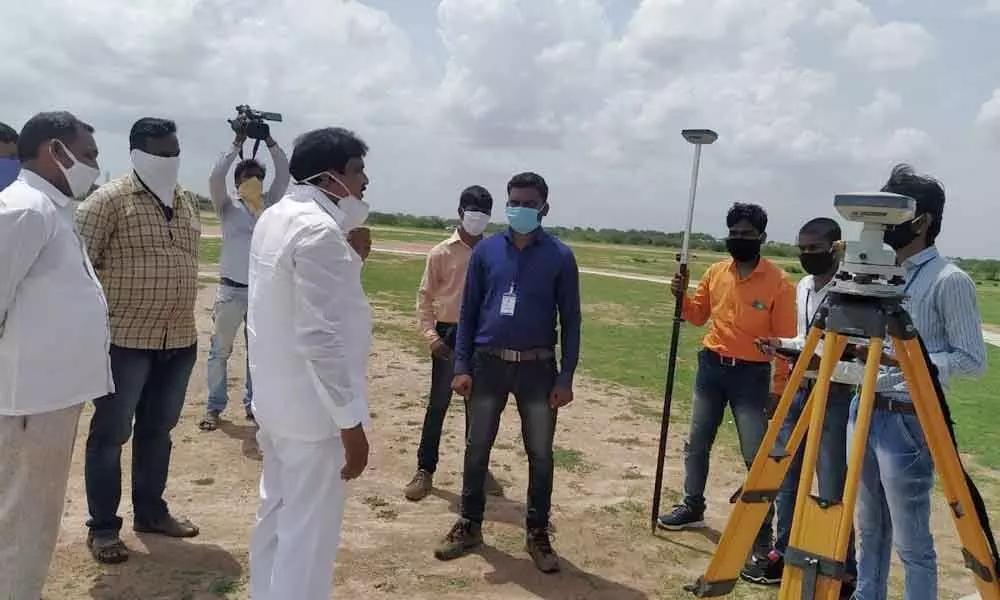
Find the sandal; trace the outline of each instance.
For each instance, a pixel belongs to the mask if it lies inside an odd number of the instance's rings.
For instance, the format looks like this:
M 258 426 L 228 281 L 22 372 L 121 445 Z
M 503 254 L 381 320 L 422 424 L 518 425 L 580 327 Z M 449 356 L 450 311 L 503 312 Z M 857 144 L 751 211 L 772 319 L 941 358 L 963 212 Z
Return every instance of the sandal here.
M 199 428 L 203 431 L 214 431 L 220 426 L 220 411 L 210 410 L 205 412 L 205 415 L 199 424 Z
M 117 536 L 111 537 L 97 537 L 89 534 L 87 541 L 87 546 L 94 560 L 103 564 L 119 564 L 128 560 L 129 556 L 129 551 L 126 545 Z

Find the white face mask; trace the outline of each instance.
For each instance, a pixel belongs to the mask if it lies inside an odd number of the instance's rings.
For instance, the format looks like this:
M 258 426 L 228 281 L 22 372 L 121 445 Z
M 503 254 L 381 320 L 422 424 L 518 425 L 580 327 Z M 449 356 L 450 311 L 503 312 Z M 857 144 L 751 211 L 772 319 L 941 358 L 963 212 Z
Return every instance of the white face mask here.
M 462 217 L 461 226 L 464 231 L 473 236 L 479 236 L 485 231 L 490 221 L 490 215 L 482 212 L 469 210 L 465 210 Z
M 64 167 L 53 155 L 56 164 L 63 174 L 71 193 L 73 199 L 78 199 L 87 194 L 91 187 L 100 175 L 100 170 L 85 164 L 75 157 L 61 141 L 56 140 L 62 147 L 64 151 L 73 161 L 73 165 L 68 168 Z
M 172 207 L 173 200 L 179 174 L 180 156 L 169 157 L 155 156 L 133 148 L 131 152 L 131 161 L 134 170 L 142 181 L 164 205 Z
M 349 188 L 335 174 L 325 171 L 303 180 L 303 183 L 309 183 L 334 200 L 338 207 L 345 215 L 345 222 L 341 225 L 346 233 L 364 224 L 369 216 L 370 208 L 369 204 L 361 200 L 349 192 Z M 325 174 L 330 177 L 348 191 L 348 195 L 344 197 L 340 197 L 329 191 L 312 183 L 310 181 Z

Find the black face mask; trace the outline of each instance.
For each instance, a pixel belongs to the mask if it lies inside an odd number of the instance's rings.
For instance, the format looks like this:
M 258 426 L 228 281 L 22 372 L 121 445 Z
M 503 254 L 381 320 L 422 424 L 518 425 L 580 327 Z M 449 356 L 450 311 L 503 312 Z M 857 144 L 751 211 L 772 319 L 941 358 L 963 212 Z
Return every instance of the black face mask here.
M 762 241 L 758 239 L 732 238 L 726 238 L 726 247 L 732 258 L 738 262 L 752 262 L 759 258 Z
M 884 233 L 883 241 L 892 248 L 897 251 L 905 247 L 915 240 L 918 234 L 913 227 L 913 221 L 909 221 L 895 226 L 887 227 Z
M 834 266 L 835 262 L 835 255 L 831 252 L 811 252 L 800 254 L 799 259 L 802 266 L 805 272 L 814 276 L 818 276 L 826 274 L 830 272 Z

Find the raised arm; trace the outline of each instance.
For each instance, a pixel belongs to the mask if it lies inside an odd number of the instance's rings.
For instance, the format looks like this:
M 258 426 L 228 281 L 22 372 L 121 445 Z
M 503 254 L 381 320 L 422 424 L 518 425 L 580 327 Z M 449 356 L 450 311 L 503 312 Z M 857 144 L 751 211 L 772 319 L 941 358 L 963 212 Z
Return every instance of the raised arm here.
M 0 199 L 0 254 L 3 258 L 0 262 L 0 337 L 2 337 L 6 315 L 13 302 L 17 289 L 37 259 L 47 240 L 49 235 L 42 215 L 36 211 L 19 208 L 8 208 Z
M 468 266 L 462 297 L 460 315 L 457 329 L 456 338 L 454 371 L 455 375 L 471 375 L 471 361 L 475 338 L 477 332 L 481 307 L 486 288 L 485 276 L 479 249 L 482 247 L 480 243 L 472 253 Z
M 111 237 L 116 228 L 115 210 L 112 203 L 113 199 L 106 190 L 105 186 L 95 191 L 82 202 L 76 210 L 75 217 L 78 232 L 84 242 L 90 260 L 94 268 L 99 270 L 103 268 L 103 258 Z
M 567 249 L 557 283 L 556 290 L 556 295 L 560 324 L 560 335 L 561 357 L 556 384 L 566 388 L 572 388 L 573 378 L 578 364 L 580 348 L 582 316 L 581 307 L 578 266 L 572 251 Z
M 271 185 L 264 197 L 265 206 L 269 206 L 277 202 L 283 197 L 286 192 L 290 182 L 289 160 L 285 152 L 277 143 L 273 138 L 268 137 L 266 141 L 271 157 L 274 173 Z
M 217 214 L 221 216 L 223 208 L 230 200 L 227 188 L 226 178 L 243 144 L 242 138 L 238 135 L 228 150 L 219 156 L 211 172 L 209 179 L 209 195 L 214 208 Z
M 339 429 L 351 429 L 364 422 L 367 414 L 362 390 L 356 389 L 346 351 L 354 341 L 347 338 L 344 325 L 352 317 L 343 310 L 342 291 L 349 286 L 351 251 L 338 231 L 324 227 L 317 227 L 305 235 L 296 248 L 293 257 L 294 266 L 293 276 L 295 289 L 294 330 L 297 350 L 307 361 L 307 368 L 321 402 Z

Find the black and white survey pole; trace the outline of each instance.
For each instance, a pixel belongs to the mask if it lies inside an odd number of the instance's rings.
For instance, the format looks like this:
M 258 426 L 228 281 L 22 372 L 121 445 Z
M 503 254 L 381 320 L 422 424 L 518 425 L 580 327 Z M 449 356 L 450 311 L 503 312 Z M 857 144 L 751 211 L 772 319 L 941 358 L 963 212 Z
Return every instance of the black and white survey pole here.
M 680 329 L 682 321 L 682 301 L 678 299 L 675 303 L 674 316 L 667 363 L 667 369 L 656 472 L 651 511 L 651 529 L 655 534 L 660 507 L 666 446 L 675 375 Z M 718 134 L 710 129 L 686 129 L 681 132 L 684 139 L 694 145 L 694 155 L 691 175 L 688 210 L 681 251 L 677 258 L 679 263 L 679 271 L 687 280 L 688 272 L 688 258 L 690 237 L 692 228 L 702 146 L 711 144 L 717 140 Z

